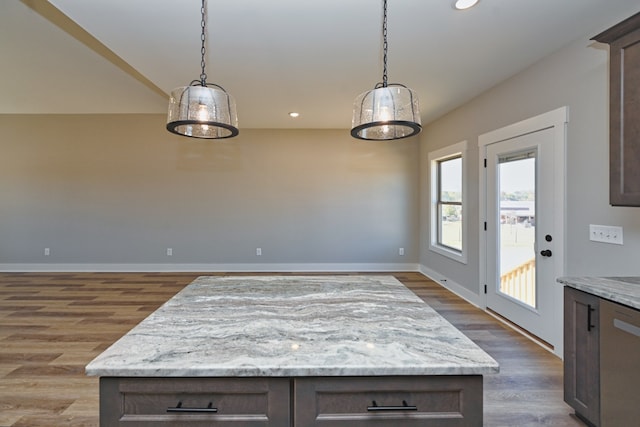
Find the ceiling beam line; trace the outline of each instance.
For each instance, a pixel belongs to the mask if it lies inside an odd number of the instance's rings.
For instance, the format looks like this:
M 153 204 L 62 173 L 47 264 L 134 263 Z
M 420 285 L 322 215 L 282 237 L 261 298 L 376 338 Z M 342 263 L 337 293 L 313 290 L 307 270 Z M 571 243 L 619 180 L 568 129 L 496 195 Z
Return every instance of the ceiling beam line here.
M 169 95 L 115 53 L 65 14 L 47 1 L 37 0 L 21 0 L 21 2 L 50 22 L 93 51 L 162 97 L 168 99 Z

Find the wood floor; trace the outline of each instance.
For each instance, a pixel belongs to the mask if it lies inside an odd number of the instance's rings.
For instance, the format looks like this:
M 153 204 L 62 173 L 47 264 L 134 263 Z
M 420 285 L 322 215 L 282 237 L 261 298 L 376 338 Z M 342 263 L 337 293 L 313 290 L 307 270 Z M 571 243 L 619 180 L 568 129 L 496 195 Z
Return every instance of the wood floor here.
M 76 273 L 36 274 L 18 273 L 0 273 L 0 427 L 47 426 L 98 426 L 98 379 L 84 375 L 84 366 L 96 356 L 200 274 Z M 497 360 L 502 368 L 499 374 L 485 376 L 484 425 L 490 427 L 563 426 L 583 426 L 564 402 L 562 396 L 562 363 L 560 359 L 418 273 L 393 273 L 396 277 Z

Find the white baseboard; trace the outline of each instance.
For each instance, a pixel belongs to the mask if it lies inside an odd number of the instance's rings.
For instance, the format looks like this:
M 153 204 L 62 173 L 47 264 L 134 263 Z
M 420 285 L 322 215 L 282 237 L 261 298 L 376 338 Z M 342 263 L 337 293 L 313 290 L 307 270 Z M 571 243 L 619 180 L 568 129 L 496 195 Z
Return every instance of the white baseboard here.
M 258 264 L 243 263 L 231 264 L 212 264 L 200 263 L 168 264 L 155 263 L 125 264 L 99 263 L 95 264 L 55 263 L 6 263 L 0 265 L 0 272 L 394 272 L 419 271 L 419 264 L 409 263 L 294 263 L 272 264 L 268 263 Z
M 483 300 L 480 295 L 474 293 L 465 287 L 451 280 L 439 273 L 423 265 L 419 265 L 419 272 L 420 272 L 429 278 L 440 284 L 452 292 L 465 300 L 471 304 L 484 310 L 485 306 Z

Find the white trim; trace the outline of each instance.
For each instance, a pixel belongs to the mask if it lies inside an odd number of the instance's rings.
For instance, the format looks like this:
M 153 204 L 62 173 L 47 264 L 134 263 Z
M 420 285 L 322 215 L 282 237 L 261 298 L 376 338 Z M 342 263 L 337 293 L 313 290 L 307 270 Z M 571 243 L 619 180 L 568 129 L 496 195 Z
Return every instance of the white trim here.
M 483 134 L 478 137 L 478 147 L 484 147 L 487 145 L 544 129 L 555 127 L 563 128 L 565 123 L 569 122 L 568 111 L 568 107 L 565 106 L 513 124 Z
M 466 162 L 467 140 L 460 142 L 428 153 L 429 174 L 430 178 L 429 201 L 430 204 L 429 209 L 430 214 L 429 223 L 429 244 L 428 249 L 432 251 L 461 263 L 467 264 L 468 242 L 467 236 L 468 224 L 467 218 L 469 217 L 468 212 L 468 201 Z M 462 221 L 462 249 L 460 252 L 443 246 L 438 244 L 437 240 L 439 221 L 437 211 L 437 196 L 439 183 L 437 177 L 436 162 L 460 155 L 462 163 L 461 171 L 462 175 L 461 179 L 462 191 L 462 208 L 463 212 Z
M 481 305 L 480 296 L 474 293 L 465 287 L 455 282 L 435 271 L 423 265 L 419 265 L 419 272 L 434 281 L 438 283 L 461 298 L 473 305 L 479 308 L 484 309 Z
M 6 263 L 0 265 L 0 272 L 407 272 L 419 271 L 419 265 L 412 263 L 307 263 L 271 264 L 267 263 L 259 264 L 242 263 L 224 264 L 162 264 L 158 263 L 140 264 L 118 264 L 102 263 L 98 264 L 68 263 Z
M 485 145 L 480 145 L 480 139 L 482 134 L 479 138 L 478 172 L 479 170 L 479 193 L 478 216 L 479 244 L 478 249 L 479 275 L 478 292 L 480 296 L 481 304 L 482 309 L 486 309 L 487 305 L 486 302 L 487 298 L 483 288 L 486 286 L 486 278 L 487 274 L 486 267 L 486 260 L 487 242 L 485 226 L 487 219 L 487 204 L 486 199 L 487 195 L 486 186 L 487 176 L 486 178 L 487 171 L 485 164 L 487 157 Z
M 486 296 L 483 289 L 486 283 L 486 262 L 487 242 L 484 224 L 487 220 L 486 191 L 486 169 L 484 165 L 488 145 L 499 142 L 544 129 L 554 128 L 554 175 L 556 180 L 561 180 L 564 185 L 556 187 L 554 202 L 555 206 L 554 217 L 554 228 L 559 231 L 554 238 L 554 273 L 557 278 L 564 275 L 565 258 L 566 222 L 566 156 L 567 124 L 569 120 L 569 108 L 565 106 L 486 133 L 478 137 L 479 156 L 478 160 L 480 173 L 479 186 L 479 278 L 478 289 L 483 301 L 481 306 L 486 308 Z M 559 292 L 559 296 L 554 299 L 555 305 L 553 309 L 554 324 L 558 325 L 557 331 L 550 342 L 554 347 L 555 354 L 562 357 L 563 351 L 563 340 L 562 321 L 563 299 L 562 292 Z

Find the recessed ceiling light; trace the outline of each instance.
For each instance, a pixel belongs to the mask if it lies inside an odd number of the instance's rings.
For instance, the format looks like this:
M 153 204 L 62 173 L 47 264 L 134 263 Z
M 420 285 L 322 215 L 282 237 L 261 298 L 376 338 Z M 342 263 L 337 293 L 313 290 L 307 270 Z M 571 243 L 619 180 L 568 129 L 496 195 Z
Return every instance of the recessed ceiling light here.
M 456 0 L 454 4 L 454 8 L 458 10 L 463 10 L 468 9 L 472 7 L 477 4 L 479 0 Z
M 296 112 L 289 112 L 288 115 L 293 118 L 296 118 L 300 116 L 300 114 Z

